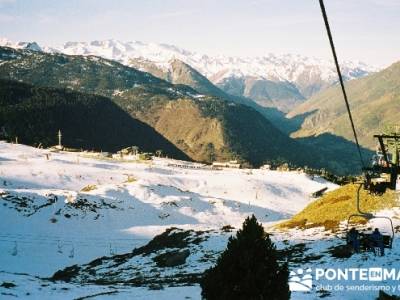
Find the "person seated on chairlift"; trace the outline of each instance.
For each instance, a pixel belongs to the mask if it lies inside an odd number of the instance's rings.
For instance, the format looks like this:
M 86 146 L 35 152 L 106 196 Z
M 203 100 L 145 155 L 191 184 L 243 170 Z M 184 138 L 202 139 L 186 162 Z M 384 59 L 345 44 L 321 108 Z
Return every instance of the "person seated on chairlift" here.
M 359 233 L 353 226 L 348 233 L 347 240 L 347 241 L 349 245 L 353 248 L 354 252 L 358 253 L 360 249 Z
M 380 157 L 378 155 L 374 155 L 372 158 L 372 166 L 380 166 L 381 164 Z
M 373 249 L 378 248 L 380 249 L 380 255 L 383 256 L 384 254 L 384 249 L 383 236 L 380 232 L 378 228 L 375 228 L 374 232 L 372 233 L 370 237 L 371 239 Z

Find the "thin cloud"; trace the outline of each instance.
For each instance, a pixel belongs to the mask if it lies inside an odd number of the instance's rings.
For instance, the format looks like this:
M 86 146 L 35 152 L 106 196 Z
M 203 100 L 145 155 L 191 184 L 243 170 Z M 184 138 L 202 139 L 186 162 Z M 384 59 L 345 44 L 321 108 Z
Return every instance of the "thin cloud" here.
M 16 0 L 0 0 L 0 7 L 6 7 L 4 6 L 10 5 L 16 3 Z
M 167 19 L 179 17 L 191 15 L 193 14 L 193 11 L 185 10 L 181 11 L 174 11 L 164 12 L 150 16 L 150 18 L 155 19 Z
M 396 0 L 370 0 L 372 3 L 378 6 L 385 7 L 400 7 L 400 1 Z
M 19 18 L 19 17 L 14 15 L 4 14 L 0 13 L 0 23 L 10 23 L 17 22 Z
M 54 17 L 46 14 L 40 14 L 36 16 L 36 18 L 38 21 L 38 23 L 43 24 L 49 24 L 53 23 L 58 19 Z

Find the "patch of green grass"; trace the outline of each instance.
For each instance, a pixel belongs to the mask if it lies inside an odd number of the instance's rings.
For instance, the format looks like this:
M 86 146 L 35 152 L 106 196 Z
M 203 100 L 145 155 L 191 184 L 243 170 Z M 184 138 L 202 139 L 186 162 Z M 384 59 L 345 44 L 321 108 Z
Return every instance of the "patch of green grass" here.
M 124 180 L 124 183 L 132 183 L 137 181 L 137 179 L 132 175 L 126 174 L 127 178 L 125 182 Z
M 81 192 L 89 192 L 98 188 L 97 187 L 95 184 L 91 185 L 90 184 L 81 189 Z
M 352 214 L 357 213 L 356 202 L 358 184 L 349 184 L 328 193 L 319 199 L 311 203 L 302 211 L 294 216 L 289 220 L 278 225 L 278 228 L 284 229 L 297 228 L 304 229 L 323 226 L 327 230 L 336 231 L 339 227 L 340 222 L 346 220 Z M 361 210 L 368 212 L 375 212 L 387 208 L 398 206 L 395 193 L 392 191 L 388 191 L 381 196 L 373 195 L 364 190 L 361 190 L 360 195 L 360 202 Z M 355 218 L 353 222 L 362 223 L 366 221 L 362 218 Z

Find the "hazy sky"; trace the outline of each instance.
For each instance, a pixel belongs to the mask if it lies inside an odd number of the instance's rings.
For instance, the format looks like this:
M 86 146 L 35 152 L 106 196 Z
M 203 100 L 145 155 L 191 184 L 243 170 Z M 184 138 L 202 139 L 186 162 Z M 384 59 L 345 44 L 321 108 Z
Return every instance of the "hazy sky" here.
M 245 56 L 262 55 L 271 52 L 279 54 L 292 53 L 327 58 L 331 55 L 317 0 L 112 0 L 0 0 L 0 36 L 16 41 L 34 41 L 49 45 L 59 45 L 66 41 L 87 41 L 112 38 L 126 41 L 135 40 L 173 44 L 191 50 L 213 55 L 218 54 Z M 387 65 L 400 59 L 400 0 L 325 0 L 338 53 L 340 59 L 360 60 L 370 64 Z

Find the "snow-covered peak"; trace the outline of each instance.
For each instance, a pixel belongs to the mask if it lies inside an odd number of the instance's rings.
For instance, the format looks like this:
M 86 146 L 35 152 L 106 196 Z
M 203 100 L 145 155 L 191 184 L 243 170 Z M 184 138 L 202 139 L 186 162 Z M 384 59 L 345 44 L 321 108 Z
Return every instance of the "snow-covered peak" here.
M 300 80 L 305 76 L 309 78 L 318 78 L 329 83 L 336 82 L 337 76 L 333 61 L 293 54 L 279 54 L 267 53 L 263 56 L 253 57 L 245 57 L 218 55 L 212 56 L 186 50 L 173 45 L 141 42 L 135 41 L 125 42 L 112 39 L 107 40 L 96 40 L 89 42 L 66 42 L 62 46 L 53 48 L 47 47 L 42 47 L 43 51 L 50 52 L 59 52 L 71 55 L 94 55 L 117 61 L 127 65 L 133 65 L 131 60 L 145 60 L 153 63 L 160 68 L 165 70 L 169 69 L 171 60 L 178 59 L 188 64 L 210 79 L 213 83 L 221 83 L 225 78 L 247 76 L 272 80 L 296 82 Z M 379 71 L 377 68 L 361 62 L 345 61 L 341 65 L 343 74 L 347 80 L 364 76 L 371 72 Z M 0 39 L 0 44 L 18 48 L 26 47 L 28 43 L 13 43 L 6 39 Z
M 15 44 L 11 41 L 6 38 L 2 37 L 0 37 L 0 46 L 13 47 L 15 47 Z
M 56 50 L 67 54 L 78 55 L 96 55 L 119 61 L 125 64 L 131 64 L 132 59 L 145 59 L 154 63 L 159 67 L 167 69 L 171 60 L 178 59 L 192 66 L 215 83 L 221 82 L 224 78 L 249 76 L 274 80 L 294 82 L 298 80 L 300 76 L 306 72 L 311 75 L 318 75 L 322 80 L 329 81 L 336 81 L 336 72 L 331 61 L 317 58 L 291 54 L 285 54 L 279 55 L 271 53 L 267 53 L 263 56 L 255 57 L 248 57 L 228 56 L 222 55 L 212 56 L 186 50 L 173 45 L 152 43 L 146 43 L 138 41 L 124 42 L 111 39 L 109 40 L 86 42 L 68 42 Z M 362 62 L 346 61 L 342 63 L 342 70 L 345 77 L 351 79 L 359 77 L 378 70 L 378 68 L 370 66 Z
M 28 49 L 34 51 L 43 51 L 42 49 L 37 42 L 24 42 L 22 41 L 18 42 L 14 42 L 5 38 L 0 38 L 0 46 L 4 46 L 13 48 L 18 49 Z
M 42 51 L 41 47 L 35 42 L 26 42 L 28 43 L 23 42 L 22 44 L 21 42 L 21 46 L 25 48 L 26 49 L 27 49 L 34 51 Z

